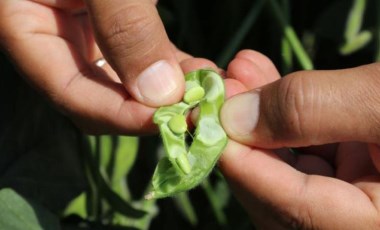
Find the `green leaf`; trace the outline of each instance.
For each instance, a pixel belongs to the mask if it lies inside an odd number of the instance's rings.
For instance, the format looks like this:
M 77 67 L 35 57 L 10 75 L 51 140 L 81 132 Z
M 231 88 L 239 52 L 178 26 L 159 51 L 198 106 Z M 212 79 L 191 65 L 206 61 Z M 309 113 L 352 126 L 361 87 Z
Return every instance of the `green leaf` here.
M 192 204 L 187 192 L 183 192 L 173 197 L 178 209 L 182 212 L 184 216 L 187 220 L 192 226 L 196 226 L 198 224 L 198 220 L 195 209 L 194 210 L 193 204 Z
M 72 200 L 68 205 L 65 210 L 63 215 L 66 216 L 72 215 L 74 214 L 79 216 L 84 219 L 86 219 L 87 216 L 86 201 L 87 200 L 86 193 L 81 193 L 81 194 Z
M 366 7 L 367 0 L 354 0 L 352 4 L 352 6 L 348 15 L 346 25 L 346 29 L 344 35 L 345 38 L 347 42 L 353 40 L 357 37 L 360 32 L 362 26 L 364 14 Z
M 112 153 L 114 149 L 114 143 L 113 136 L 107 135 L 101 135 L 103 136 L 99 136 L 100 140 L 100 153 L 99 151 L 100 157 L 100 164 L 101 170 L 103 170 L 105 171 L 109 165 L 112 158 Z
M 346 42 L 339 50 L 342 55 L 349 55 L 363 48 L 368 45 L 371 41 L 373 37 L 372 33 L 369 31 L 362 31 L 351 40 Z
M 2 189 L 0 192 L 0 229 L 19 230 L 26 230 L 24 229 L 33 230 L 53 230 L 60 229 L 58 218 L 52 214 L 47 210 L 41 206 L 36 203 L 31 202 L 26 200 L 11 189 Z
M 134 164 L 137 154 L 138 150 L 138 144 L 139 142 L 137 137 L 127 136 L 119 136 L 118 140 L 119 145 L 116 151 L 116 163 L 113 177 L 117 180 L 125 177 L 129 173 L 131 169 Z
M 113 172 L 111 181 L 113 190 L 118 194 L 125 199 L 129 199 L 130 197 L 129 191 L 126 182 L 126 178 L 135 162 L 138 150 L 138 138 L 130 136 L 118 136 L 118 144 L 116 148 L 114 160 Z
M 114 210 L 132 218 L 140 218 L 147 214 L 146 213 L 146 212 L 142 210 L 137 209 L 127 202 L 116 193 L 102 181 L 101 185 L 101 189 L 104 195 L 105 199 Z
M 203 188 L 209 201 L 215 216 L 217 220 L 220 225 L 226 225 L 227 221 L 227 218 L 224 212 L 223 211 L 223 204 L 225 201 L 218 198 L 220 198 L 218 194 L 214 189 L 207 178 L 202 184 L 202 188 Z
M 101 174 L 93 156 L 89 152 L 85 151 L 85 159 L 91 173 L 92 177 L 97 179 L 97 188 L 104 197 L 103 197 L 109 204 L 114 210 L 132 218 L 139 218 L 145 216 L 146 212 L 135 208 L 121 197 L 108 185 L 106 181 Z
M 142 200 L 135 203 L 134 202 L 135 206 L 136 206 L 142 210 L 146 211 L 146 215 L 144 217 L 137 219 L 126 216 L 119 213 L 115 213 L 113 221 L 113 224 L 116 224 L 122 226 L 129 227 L 133 227 L 140 230 L 148 230 L 153 219 L 158 213 L 159 212 L 158 208 L 156 204 L 156 200 Z
M 217 203 L 219 208 L 222 209 L 226 208 L 227 205 L 231 196 L 229 188 L 226 181 L 223 179 L 219 179 L 216 183 L 214 191 L 215 191 L 215 195 L 217 196 L 218 203 Z

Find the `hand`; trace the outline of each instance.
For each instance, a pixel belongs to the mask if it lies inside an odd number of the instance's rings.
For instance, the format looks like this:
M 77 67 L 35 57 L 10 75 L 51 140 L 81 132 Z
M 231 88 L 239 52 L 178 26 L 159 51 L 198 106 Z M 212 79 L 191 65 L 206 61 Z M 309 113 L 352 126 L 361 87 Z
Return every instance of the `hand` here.
M 91 0 L 0 0 L 0 45 L 5 50 L 28 81 L 60 109 L 73 119 L 79 127 L 90 133 L 103 133 L 107 132 L 129 134 L 140 134 L 152 132 L 156 129 L 150 120 L 155 107 L 179 101 L 184 91 L 184 79 L 179 63 L 190 56 L 177 50 L 169 40 L 156 10 L 155 1 L 149 0 L 119 0 L 113 1 Z M 110 65 L 97 66 L 104 57 Z
M 231 139 L 220 161 L 220 167 L 230 184 L 235 194 L 247 211 L 253 222 L 260 229 L 377 229 L 379 225 L 380 193 L 380 148 L 374 144 L 379 144 L 380 116 L 380 93 L 379 63 L 350 69 L 333 71 L 304 71 L 293 73 L 281 79 L 272 63 L 265 56 L 253 51 L 241 51 L 228 67 L 227 75 L 243 83 L 249 91 L 233 97 L 226 102 L 222 110 L 222 123 Z M 300 147 L 297 154 L 293 154 L 285 147 Z

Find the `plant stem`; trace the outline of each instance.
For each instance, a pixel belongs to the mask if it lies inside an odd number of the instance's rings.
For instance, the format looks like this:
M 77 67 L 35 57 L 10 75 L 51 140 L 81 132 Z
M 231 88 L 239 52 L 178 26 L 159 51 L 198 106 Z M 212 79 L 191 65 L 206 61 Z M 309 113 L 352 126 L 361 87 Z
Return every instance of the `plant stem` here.
M 281 41 L 281 45 L 282 65 L 282 73 L 285 74 L 289 73 L 292 69 L 293 65 L 293 55 L 292 50 L 290 44 L 284 34 L 283 37 Z M 282 6 L 284 9 L 284 14 L 287 20 L 289 21 L 289 16 L 290 12 L 289 5 L 289 0 L 282 0 Z
M 346 42 L 348 42 L 354 39 L 359 33 L 361 29 L 364 13 L 366 6 L 366 0 L 354 0 L 353 4 L 350 11 L 347 19 L 345 35 Z
M 86 194 L 87 194 L 87 208 L 89 219 L 95 221 L 100 221 L 99 209 L 99 205 L 98 205 L 100 198 L 99 200 L 100 195 L 99 191 L 100 191 L 95 177 L 92 172 L 90 164 L 91 164 L 89 160 L 88 159 L 88 154 L 95 158 L 95 155 L 98 155 L 99 151 L 99 137 L 95 136 L 88 136 L 87 139 L 89 141 L 90 145 L 90 149 L 87 149 L 83 148 L 83 158 L 84 168 L 87 180 L 89 187 L 89 189 Z M 84 143 L 83 144 L 84 147 L 87 143 L 88 142 Z M 88 153 L 85 151 L 89 151 Z
M 372 39 L 373 35 L 371 31 L 361 31 L 364 16 L 367 2 L 366 0 L 354 0 L 346 21 L 345 32 L 344 36 L 345 40 L 344 44 L 340 48 L 339 50 L 342 55 L 349 55 L 361 49 L 370 43 Z
M 183 211 L 183 213 L 186 218 L 190 223 L 192 226 L 196 226 L 198 224 L 198 220 L 196 214 L 196 213 L 191 202 L 189 198 L 188 194 L 189 193 L 183 192 L 175 196 L 175 200 L 178 204 L 179 208 Z
M 101 221 L 102 211 L 102 198 L 99 179 L 100 181 L 99 175 L 92 174 L 93 176 L 95 186 L 96 192 L 95 190 L 96 196 L 94 199 L 94 201 L 95 219 L 99 221 L 100 219 Z M 99 170 L 101 156 L 101 152 L 100 152 L 102 148 L 102 141 L 100 136 L 97 136 L 95 137 L 96 141 L 96 148 L 93 156 L 94 158 L 94 162 L 96 166 L 97 169 Z
M 309 56 L 302 45 L 296 33 L 293 28 L 289 23 L 276 0 L 269 0 L 269 4 L 270 3 L 273 10 L 273 12 L 276 17 L 278 22 L 282 28 L 284 32 L 284 34 L 293 50 L 296 57 L 300 64 L 302 68 L 306 70 L 310 70 L 314 68 L 313 64 L 310 57 Z
M 215 216 L 217 220 L 220 225 L 224 225 L 227 223 L 227 219 L 224 213 L 219 204 L 218 198 L 213 189 L 208 179 L 206 179 L 202 184 L 202 188 L 203 188 L 210 203 Z
M 234 36 L 227 45 L 226 47 L 221 53 L 217 59 L 216 64 L 222 68 L 226 67 L 228 63 L 235 54 L 239 48 L 240 45 L 252 26 L 256 20 L 263 7 L 265 1 L 263 0 L 257 0 L 259 1 L 254 1 L 250 10 L 245 18 L 242 23 L 242 24 Z

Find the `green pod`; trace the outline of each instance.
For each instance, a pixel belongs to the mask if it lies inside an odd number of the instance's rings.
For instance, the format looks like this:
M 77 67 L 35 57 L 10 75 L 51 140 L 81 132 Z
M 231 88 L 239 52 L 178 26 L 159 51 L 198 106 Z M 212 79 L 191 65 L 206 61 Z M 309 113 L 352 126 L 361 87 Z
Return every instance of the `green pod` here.
M 180 192 L 186 191 L 193 188 L 198 185 L 207 177 L 214 167 L 227 143 L 228 138 L 220 123 L 219 116 L 220 110 L 224 102 L 225 94 L 224 84 L 222 79 L 215 71 L 202 69 L 190 73 L 185 76 L 186 80 L 186 90 L 183 102 L 172 105 L 159 108 L 154 115 L 154 122 L 159 126 L 161 135 L 166 152 L 166 156 L 160 160 L 152 178 L 152 191 L 145 197 L 149 199 L 168 197 Z M 186 132 L 183 132 L 183 124 L 179 124 L 180 127 L 174 127 L 176 122 L 172 117 L 185 116 L 194 107 L 199 107 L 200 111 L 199 116 L 191 145 L 187 147 L 185 142 Z

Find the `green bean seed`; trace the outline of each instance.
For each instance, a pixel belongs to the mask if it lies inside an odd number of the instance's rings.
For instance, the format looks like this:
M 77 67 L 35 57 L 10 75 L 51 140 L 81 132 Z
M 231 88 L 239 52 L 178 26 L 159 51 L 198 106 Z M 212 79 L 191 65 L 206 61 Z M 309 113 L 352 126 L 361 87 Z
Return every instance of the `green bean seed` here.
M 176 159 L 176 161 L 178 165 L 185 174 L 189 174 L 191 171 L 191 166 L 188 159 L 185 154 L 180 154 Z
M 205 93 L 205 91 L 202 87 L 198 86 L 192 88 L 187 91 L 186 92 L 183 99 L 184 101 L 185 102 L 189 104 L 195 102 L 199 101 L 200 100 L 204 97 Z
M 185 116 L 181 114 L 176 114 L 178 115 L 174 115 L 170 120 L 169 119 L 168 126 L 173 133 L 178 134 L 182 134 L 186 132 L 187 130 L 187 125 L 186 118 Z

